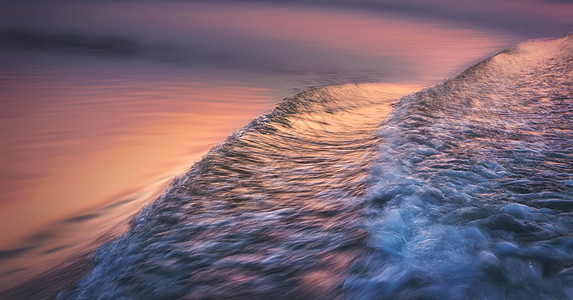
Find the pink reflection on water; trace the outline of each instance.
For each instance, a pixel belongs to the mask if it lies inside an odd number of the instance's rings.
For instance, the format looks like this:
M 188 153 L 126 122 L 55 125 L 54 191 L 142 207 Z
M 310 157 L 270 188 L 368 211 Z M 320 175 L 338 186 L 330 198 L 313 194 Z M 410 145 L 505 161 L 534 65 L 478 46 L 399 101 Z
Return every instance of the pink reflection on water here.
M 11 100 L 6 117 L 0 120 L 3 130 L 0 137 L 2 153 L 2 178 L 0 182 L 3 198 L 0 207 L 1 246 L 5 247 L 24 234 L 33 232 L 42 225 L 79 211 L 115 200 L 118 193 L 142 188 L 157 178 L 182 172 L 213 145 L 221 141 L 235 129 L 239 128 L 255 116 L 269 109 L 273 103 L 267 89 L 238 85 L 234 82 L 214 81 L 194 81 L 175 78 L 128 74 L 126 78 L 115 80 L 102 74 L 83 75 L 73 74 L 67 70 L 54 70 L 44 76 L 21 76 L 2 87 L 2 98 Z
M 259 62 L 249 61 L 245 63 L 260 63 L 264 61 L 301 68 L 319 64 L 324 67 L 370 67 L 390 75 L 388 80 L 397 83 L 408 76 L 411 82 L 425 84 L 444 79 L 464 69 L 468 64 L 514 44 L 524 38 L 476 27 L 461 26 L 438 19 L 421 18 L 380 11 L 370 13 L 360 10 L 346 10 L 307 6 L 292 6 L 285 4 L 264 4 L 234 3 L 216 4 L 170 2 L 137 4 L 129 3 L 73 3 L 64 2 L 55 7 L 50 7 L 50 14 L 24 10 L 26 17 L 54 32 L 81 32 L 136 37 L 146 42 L 165 43 L 166 47 L 176 46 L 189 47 L 182 51 L 184 55 L 193 56 L 196 50 L 220 51 L 223 59 L 227 55 L 240 61 L 243 55 L 258 58 Z M 480 11 L 488 11 L 488 6 L 463 4 L 455 7 Z M 505 9 L 504 4 L 492 5 L 490 9 Z
M 250 6 L 246 5 L 225 7 L 206 5 L 199 5 L 190 10 L 171 11 L 169 20 L 158 21 L 162 27 L 198 29 L 206 29 L 213 34 L 213 41 L 219 35 L 229 42 L 228 47 L 243 47 L 232 42 L 240 42 L 240 37 L 255 38 L 271 42 L 261 43 L 261 47 L 272 47 L 274 42 L 280 42 L 306 49 L 312 49 L 313 53 L 324 53 L 323 57 L 319 56 L 307 58 L 309 64 L 321 59 L 328 63 L 327 54 L 333 54 L 334 60 L 329 63 L 341 65 L 363 64 L 384 68 L 391 74 L 401 75 L 405 73 L 412 74 L 410 82 L 426 84 L 446 78 L 467 67 L 469 63 L 488 56 L 519 41 L 518 38 L 477 28 L 455 27 L 445 21 L 409 18 L 388 13 L 379 13 L 351 12 L 332 9 L 294 8 L 287 6 Z M 293 61 L 305 61 L 305 57 L 295 57 Z M 140 14 L 150 16 L 151 12 L 143 11 Z M 396 82 L 390 75 L 389 81 Z M 388 64 L 394 60 L 396 65 Z

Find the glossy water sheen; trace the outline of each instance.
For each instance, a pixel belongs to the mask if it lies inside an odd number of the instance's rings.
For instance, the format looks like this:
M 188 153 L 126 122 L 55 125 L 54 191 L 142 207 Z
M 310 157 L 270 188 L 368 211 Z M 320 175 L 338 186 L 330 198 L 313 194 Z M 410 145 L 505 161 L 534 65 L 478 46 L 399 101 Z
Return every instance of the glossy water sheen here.
M 462 299 L 531 298 L 558 299 L 573 298 L 573 144 L 573 35 L 557 40 L 527 42 L 472 67 L 452 80 L 396 100 L 411 88 L 382 85 L 349 85 L 304 91 L 284 101 L 271 114 L 257 119 L 214 149 L 187 173 L 172 183 L 167 192 L 133 219 L 129 233 L 99 248 L 94 258 L 95 268 L 75 290 L 60 294 L 61 298 L 89 298 L 114 299 L 122 297 L 184 298 L 282 298 L 305 297 L 379 299 Z
M 125 230 L 125 225 L 132 215 L 144 205 L 157 198 L 176 174 L 182 173 L 194 161 L 248 120 L 274 105 L 269 90 L 241 82 L 220 80 L 210 80 L 171 70 L 168 74 L 152 74 L 162 68 L 150 67 L 137 69 L 127 64 L 124 70 L 100 65 L 100 69 L 93 65 L 75 62 L 64 65 L 53 65 L 33 67 L 23 64 L 18 68 L 8 68 L 0 72 L 0 88 L 4 110 L 0 119 L 0 127 L 9 129 L 0 133 L 0 148 L 2 152 L 0 183 L 2 192 L 0 230 L 0 288 L 28 278 L 52 267 L 68 263 L 71 257 L 86 252 L 107 238 Z M 115 69 L 113 76 L 105 77 L 110 69 Z M 210 94 L 216 88 L 217 95 Z

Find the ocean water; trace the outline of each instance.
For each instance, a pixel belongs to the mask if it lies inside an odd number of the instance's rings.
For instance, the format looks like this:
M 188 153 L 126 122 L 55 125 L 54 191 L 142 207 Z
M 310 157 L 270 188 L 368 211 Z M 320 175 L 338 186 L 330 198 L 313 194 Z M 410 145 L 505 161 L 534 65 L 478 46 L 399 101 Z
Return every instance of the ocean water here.
M 93 258 L 94 268 L 76 288 L 59 294 L 60 299 L 177 298 L 208 299 L 212 298 L 447 299 L 572 299 L 573 291 L 573 34 L 559 39 L 526 42 L 498 54 L 437 85 L 400 97 L 417 87 L 377 84 L 353 84 L 305 90 L 284 100 L 270 113 L 254 120 L 211 151 L 183 175 L 174 180 L 164 194 L 133 217 L 128 233 L 100 247 Z
M 128 220 L 145 205 L 159 197 L 175 176 L 183 173 L 207 151 L 253 119 L 272 110 L 281 99 L 305 88 L 354 82 L 384 82 L 415 89 L 404 89 L 402 96 L 454 74 L 469 65 L 523 39 L 523 33 L 491 30 L 473 26 L 454 26 L 442 20 L 368 9 L 326 4 L 321 6 L 281 3 L 237 3 L 89 1 L 29 1 L 23 4 L 4 0 L 0 21 L 0 215 L 0 291 L 16 287 L 33 295 L 57 290 L 74 283 L 90 269 L 84 257 L 100 244 L 128 230 Z
M 572 29 L 571 3 L 555 1 L 526 0 L 526 6 L 504 2 L 456 3 L 409 0 L 260 2 L 256 1 L 28 1 L 20 3 L 0 0 L 0 231 L 0 298 L 20 299 L 61 297 L 140 297 L 171 298 L 250 297 L 395 298 L 479 296 L 466 291 L 487 289 L 488 271 L 461 262 L 456 270 L 446 257 L 493 256 L 501 263 L 501 273 L 522 273 L 494 249 L 515 245 L 523 262 L 530 251 L 515 233 L 490 234 L 515 224 L 504 219 L 494 226 L 476 221 L 498 209 L 511 216 L 523 211 L 522 224 L 534 224 L 566 242 L 567 218 L 555 229 L 548 229 L 530 197 L 556 211 L 566 211 L 571 189 L 568 105 L 571 79 L 567 42 L 535 42 L 519 46 L 530 52 L 519 56 L 499 56 L 448 81 L 442 82 L 473 64 L 525 39 L 558 36 Z M 543 266 L 543 278 L 551 276 L 559 297 L 566 295 L 567 255 Z M 544 162 L 530 165 L 527 174 L 520 162 L 534 158 Z M 479 247 L 465 244 L 483 234 Z M 439 255 L 441 245 L 457 250 Z M 531 290 L 537 292 L 550 287 L 541 283 Z M 543 245 L 541 233 L 530 241 Z M 454 280 L 445 273 L 456 271 L 460 277 Z M 503 144 L 514 138 L 524 145 Z M 507 208 L 492 203 L 506 201 Z

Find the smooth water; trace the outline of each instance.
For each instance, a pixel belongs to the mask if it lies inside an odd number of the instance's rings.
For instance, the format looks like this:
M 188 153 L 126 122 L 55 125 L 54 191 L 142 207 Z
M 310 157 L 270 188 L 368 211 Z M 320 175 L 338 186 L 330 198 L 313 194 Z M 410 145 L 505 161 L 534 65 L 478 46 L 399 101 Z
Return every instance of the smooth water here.
M 127 64 L 125 69 L 119 70 L 115 67 L 74 62 L 66 64 L 42 66 L 32 70 L 30 65 L 19 64 L 19 68 L 6 68 L 0 73 L 7 74 L 0 82 L 4 110 L 0 125 L 7 130 L 0 132 L 2 151 L 2 187 L 0 257 L 0 286 L 6 286 L 30 277 L 53 267 L 68 263 L 70 258 L 83 253 L 127 229 L 127 223 L 133 214 L 162 193 L 174 176 L 183 172 L 213 146 L 251 118 L 274 105 L 272 92 L 267 89 L 235 81 L 211 80 L 172 70 L 159 74 L 151 73 L 162 69 L 155 67 L 134 67 Z M 105 77 L 111 68 L 114 77 Z M 214 88 L 218 91 L 216 95 L 210 94 Z
M 416 87 L 389 85 L 348 85 L 305 90 L 283 101 L 273 112 L 257 119 L 213 149 L 186 174 L 176 179 L 162 196 L 135 216 L 128 233 L 98 249 L 93 260 L 95 268 L 75 289 L 60 293 L 60 299 L 175 298 L 234 298 L 483 299 L 573 299 L 573 67 L 573 34 L 560 39 L 526 42 L 474 66 L 450 80 L 409 95 Z

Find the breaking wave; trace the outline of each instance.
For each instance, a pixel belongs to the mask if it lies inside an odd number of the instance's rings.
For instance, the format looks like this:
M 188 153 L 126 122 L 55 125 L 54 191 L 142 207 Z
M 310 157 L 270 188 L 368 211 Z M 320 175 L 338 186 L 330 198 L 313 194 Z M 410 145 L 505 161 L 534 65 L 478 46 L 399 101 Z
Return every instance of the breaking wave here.
M 411 88 L 391 85 L 347 85 L 306 90 L 284 100 L 271 114 L 260 117 L 213 149 L 186 174 L 175 180 L 162 197 L 142 210 L 132 221 L 130 232 L 100 247 L 93 258 L 94 269 L 74 290 L 61 292 L 58 298 L 89 299 L 146 298 L 161 299 L 184 298 L 271 298 L 448 299 L 535 298 L 556 299 L 573 298 L 573 34 L 559 40 L 527 42 L 495 56 L 434 87 L 414 93 Z

